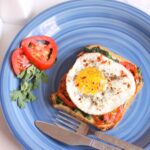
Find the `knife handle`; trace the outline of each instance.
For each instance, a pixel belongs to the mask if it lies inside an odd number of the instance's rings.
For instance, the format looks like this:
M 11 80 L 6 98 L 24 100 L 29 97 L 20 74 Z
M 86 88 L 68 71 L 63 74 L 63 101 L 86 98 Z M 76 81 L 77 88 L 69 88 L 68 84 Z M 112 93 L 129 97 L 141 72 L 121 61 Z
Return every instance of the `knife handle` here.
M 143 148 L 137 146 L 129 143 L 125 141 L 119 139 L 115 137 L 105 134 L 103 134 L 103 133 L 99 131 L 95 131 L 94 133 L 96 136 L 98 138 L 104 141 L 119 147 L 120 148 L 124 149 L 125 150 L 143 150 Z
M 98 150 L 121 150 L 119 148 L 106 144 L 99 141 L 93 139 L 92 141 L 91 139 L 91 143 L 87 146 L 89 146 Z

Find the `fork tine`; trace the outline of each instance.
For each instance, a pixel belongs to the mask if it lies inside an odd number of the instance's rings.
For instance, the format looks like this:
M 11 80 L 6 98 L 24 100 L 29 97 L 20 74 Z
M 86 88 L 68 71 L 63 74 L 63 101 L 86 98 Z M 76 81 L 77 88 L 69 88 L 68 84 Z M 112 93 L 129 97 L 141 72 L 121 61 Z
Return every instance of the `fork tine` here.
M 80 123 L 82 122 L 80 121 L 74 117 L 62 111 L 59 111 L 59 113 L 64 115 L 68 117 L 74 119 L 72 120 L 76 120 L 79 124 Z
M 61 124 L 66 126 L 67 127 L 72 128 L 70 129 L 76 130 L 76 127 L 70 124 L 69 124 L 58 118 L 56 118 L 56 122 L 57 120 L 59 124 L 60 122 Z
M 84 123 L 81 121 L 77 119 L 69 114 L 65 113 L 67 112 L 59 111 L 59 114 L 57 115 L 59 119 L 60 118 L 62 120 L 72 124 L 76 126 L 76 129 L 74 129 L 75 132 L 85 135 L 88 133 L 89 127 L 86 123 Z M 72 119 L 73 119 L 73 121 L 69 120 Z M 73 122 L 74 121 L 76 122 Z
M 64 116 L 63 116 L 60 114 L 58 114 L 57 117 L 72 124 L 73 125 L 78 126 L 78 123 L 76 123 L 70 120 Z
M 70 131 L 75 131 L 59 123 L 55 122 L 54 124 L 60 127 Z

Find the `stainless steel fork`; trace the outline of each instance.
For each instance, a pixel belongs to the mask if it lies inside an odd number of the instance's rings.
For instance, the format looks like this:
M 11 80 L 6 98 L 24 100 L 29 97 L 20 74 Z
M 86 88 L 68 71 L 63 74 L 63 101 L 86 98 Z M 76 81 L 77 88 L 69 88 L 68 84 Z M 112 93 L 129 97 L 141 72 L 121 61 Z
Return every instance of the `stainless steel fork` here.
M 70 130 L 71 130 L 79 134 L 86 135 L 94 135 L 101 140 L 103 140 L 103 141 L 118 147 L 119 148 L 126 150 L 143 150 L 143 149 L 135 145 L 129 143 L 125 141 L 121 140 L 117 138 L 104 133 L 100 131 L 97 131 L 92 129 L 86 124 L 72 116 L 62 111 L 59 111 L 59 113 L 57 115 L 55 124 L 62 127 L 67 129 Z

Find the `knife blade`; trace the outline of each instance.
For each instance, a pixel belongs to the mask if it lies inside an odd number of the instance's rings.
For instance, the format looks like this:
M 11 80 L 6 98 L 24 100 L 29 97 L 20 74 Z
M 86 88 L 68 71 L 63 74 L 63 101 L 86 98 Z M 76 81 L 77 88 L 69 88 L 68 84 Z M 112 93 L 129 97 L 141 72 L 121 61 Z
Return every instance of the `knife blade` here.
M 54 139 L 66 144 L 75 146 L 80 145 L 84 146 L 88 146 L 101 150 L 120 150 L 119 148 L 112 146 L 96 140 L 95 139 L 91 139 L 87 137 L 76 133 L 65 129 L 58 126 L 57 125 L 44 122 L 40 121 L 35 121 L 35 126 L 41 131 L 47 135 L 53 138 Z

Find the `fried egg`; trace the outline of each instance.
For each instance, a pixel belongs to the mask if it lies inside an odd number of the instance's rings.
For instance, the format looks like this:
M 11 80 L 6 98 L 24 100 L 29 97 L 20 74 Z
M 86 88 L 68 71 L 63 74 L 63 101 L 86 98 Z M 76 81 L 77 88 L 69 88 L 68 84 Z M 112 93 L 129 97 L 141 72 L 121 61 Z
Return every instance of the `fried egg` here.
M 122 105 L 134 95 L 136 88 L 135 81 L 133 76 L 131 72 L 127 70 L 124 66 L 110 59 L 99 53 L 94 52 L 96 53 L 86 53 L 77 58 L 77 59 L 73 66 L 69 71 L 67 74 L 66 81 L 66 88 L 69 96 L 72 102 L 81 110 L 86 113 L 94 115 L 101 115 L 112 111 L 121 105 Z

